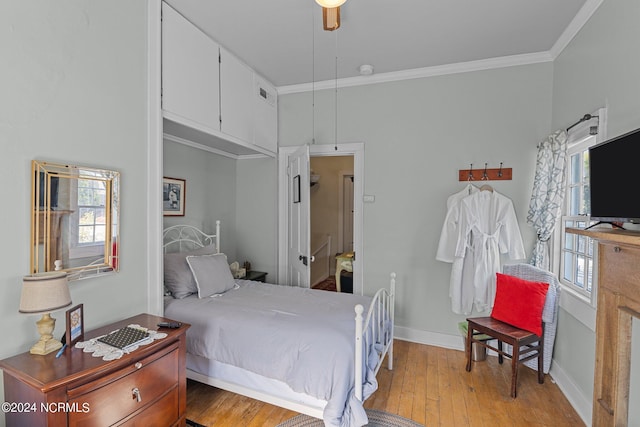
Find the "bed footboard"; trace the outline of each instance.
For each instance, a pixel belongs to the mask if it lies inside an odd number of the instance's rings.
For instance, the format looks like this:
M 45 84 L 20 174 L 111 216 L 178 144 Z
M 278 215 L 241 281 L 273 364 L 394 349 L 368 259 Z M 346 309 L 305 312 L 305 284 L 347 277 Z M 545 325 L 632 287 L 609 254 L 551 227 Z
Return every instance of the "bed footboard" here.
M 364 371 L 363 362 L 371 360 L 375 351 L 377 360 L 374 370 L 375 375 L 379 370 L 386 355 L 387 357 L 389 371 L 393 369 L 394 300 L 396 273 L 390 273 L 390 289 L 381 289 L 376 292 L 365 318 L 363 318 L 364 307 L 359 304 L 355 306 L 356 315 L 355 320 L 355 395 L 361 402 L 363 398 L 363 375 Z

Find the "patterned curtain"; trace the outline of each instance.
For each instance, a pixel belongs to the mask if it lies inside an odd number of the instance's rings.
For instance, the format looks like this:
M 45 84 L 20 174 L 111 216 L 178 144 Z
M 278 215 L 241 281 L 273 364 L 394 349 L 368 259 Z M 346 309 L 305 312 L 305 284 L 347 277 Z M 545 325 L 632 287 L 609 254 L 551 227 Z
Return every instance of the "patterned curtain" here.
M 564 196 L 567 158 L 567 131 L 559 130 L 550 135 L 539 144 L 537 158 L 534 184 L 527 218 L 527 222 L 533 226 L 537 233 L 537 241 L 531 258 L 530 264 L 550 271 L 550 257 L 548 241 L 551 236 L 558 218 L 561 214 L 562 204 Z

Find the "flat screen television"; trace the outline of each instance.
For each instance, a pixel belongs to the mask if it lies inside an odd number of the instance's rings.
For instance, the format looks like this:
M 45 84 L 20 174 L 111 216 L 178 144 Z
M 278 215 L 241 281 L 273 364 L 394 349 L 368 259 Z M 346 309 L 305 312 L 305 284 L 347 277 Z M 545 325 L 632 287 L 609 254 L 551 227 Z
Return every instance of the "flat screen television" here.
M 589 148 L 589 173 L 591 220 L 608 223 L 631 223 L 640 224 L 640 197 L 637 189 L 633 186 L 640 177 L 640 128 Z

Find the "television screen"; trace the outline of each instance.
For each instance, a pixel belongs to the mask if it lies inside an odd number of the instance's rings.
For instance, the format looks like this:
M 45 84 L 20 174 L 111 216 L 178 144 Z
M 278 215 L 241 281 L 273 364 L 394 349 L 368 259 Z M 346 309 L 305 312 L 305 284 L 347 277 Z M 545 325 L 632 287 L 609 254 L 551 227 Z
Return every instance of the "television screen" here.
M 591 218 L 596 221 L 609 222 L 623 222 L 640 223 L 640 198 L 636 189 L 632 186 L 640 177 L 640 128 L 592 147 L 589 150 L 590 196 Z

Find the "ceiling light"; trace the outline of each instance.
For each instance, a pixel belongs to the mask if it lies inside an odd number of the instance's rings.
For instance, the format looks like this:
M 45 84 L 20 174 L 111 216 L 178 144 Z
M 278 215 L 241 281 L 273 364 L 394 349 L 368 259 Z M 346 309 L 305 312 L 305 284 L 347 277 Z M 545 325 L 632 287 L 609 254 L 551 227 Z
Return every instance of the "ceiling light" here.
M 345 3 L 346 0 L 315 0 L 317 4 L 325 8 L 335 8 L 340 6 Z

